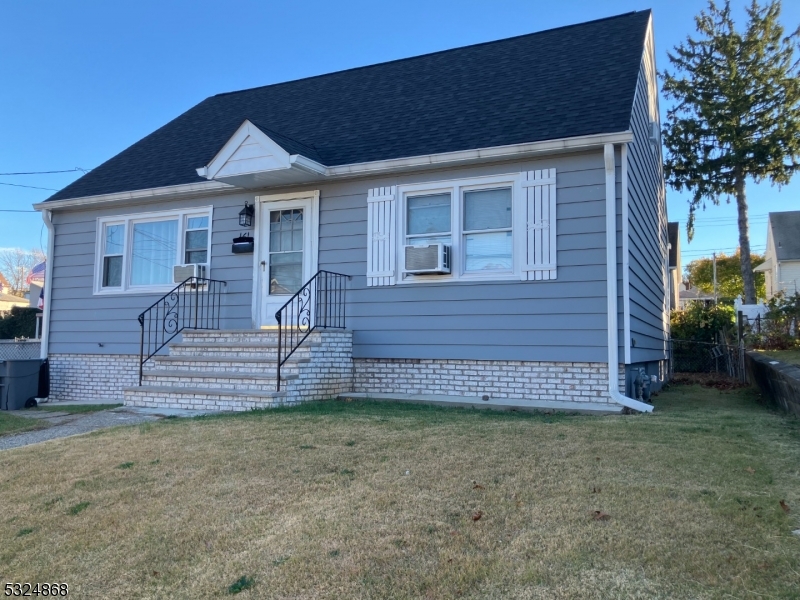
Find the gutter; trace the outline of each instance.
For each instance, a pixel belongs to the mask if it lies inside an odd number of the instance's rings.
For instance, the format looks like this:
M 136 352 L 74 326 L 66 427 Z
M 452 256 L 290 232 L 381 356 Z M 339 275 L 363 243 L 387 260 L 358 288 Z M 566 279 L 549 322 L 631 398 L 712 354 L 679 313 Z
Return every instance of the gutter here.
M 607 143 L 604 147 L 605 177 L 606 191 L 606 247 L 607 281 L 608 353 L 608 387 L 610 399 L 615 402 L 630 409 L 642 412 L 653 412 L 653 406 L 625 396 L 620 393 L 619 388 L 618 368 L 619 364 L 618 341 L 617 291 L 616 222 L 616 199 L 615 164 L 614 143 Z
M 44 288 L 44 301 L 42 325 L 42 335 L 40 345 L 40 356 L 43 360 L 48 357 L 49 350 L 50 316 L 52 293 L 52 283 L 54 260 L 55 229 L 52 220 L 52 210 L 42 210 L 42 216 L 44 223 L 48 230 L 48 239 Z
M 425 155 L 328 167 L 300 155 L 290 155 L 291 169 L 306 173 L 309 180 L 271 186 L 267 184 L 262 188 L 293 187 L 307 183 L 318 183 L 321 179 L 335 179 L 384 175 L 404 171 L 443 167 L 449 167 L 502 160 L 519 159 L 544 154 L 582 151 L 601 147 L 607 144 L 624 144 L 634 140 L 631 130 L 613 133 L 589 135 L 527 143 Z M 224 183 L 218 180 L 209 181 L 100 195 L 41 202 L 33 206 L 37 210 L 91 206 L 107 203 L 135 203 L 158 202 L 169 199 L 192 198 L 229 192 L 254 191 Z M 202 167 L 197 173 L 207 173 Z

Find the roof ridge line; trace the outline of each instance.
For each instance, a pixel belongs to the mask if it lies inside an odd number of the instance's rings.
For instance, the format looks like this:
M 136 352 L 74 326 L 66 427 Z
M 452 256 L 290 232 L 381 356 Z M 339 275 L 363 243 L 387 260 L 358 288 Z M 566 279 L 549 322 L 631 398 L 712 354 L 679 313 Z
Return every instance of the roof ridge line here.
M 534 36 L 570 28 L 597 23 L 629 16 L 640 13 L 652 12 L 651 8 L 638 11 L 630 11 L 611 16 L 588 21 L 579 22 L 524 34 L 462 46 L 381 62 L 338 70 L 311 76 L 242 89 L 218 93 L 208 98 L 214 98 L 249 92 L 265 88 L 278 86 L 361 70 L 437 55 L 444 54 L 460 50 L 500 43 L 521 38 Z

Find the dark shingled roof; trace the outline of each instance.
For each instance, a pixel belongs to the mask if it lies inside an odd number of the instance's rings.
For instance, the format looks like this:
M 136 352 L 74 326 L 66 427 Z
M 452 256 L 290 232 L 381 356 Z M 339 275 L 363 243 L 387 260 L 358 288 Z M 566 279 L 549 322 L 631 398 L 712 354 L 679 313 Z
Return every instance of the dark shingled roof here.
M 441 52 L 210 97 L 53 195 L 49 200 L 80 197 L 206 181 L 194 171 L 210 161 L 247 118 L 290 153 L 299 153 L 327 166 L 331 166 L 629 130 L 632 106 L 650 12 L 649 10 Z
M 769 219 L 776 255 L 778 261 L 789 260 L 800 260 L 800 211 L 787 211 L 785 212 L 773 212 L 769 213 Z

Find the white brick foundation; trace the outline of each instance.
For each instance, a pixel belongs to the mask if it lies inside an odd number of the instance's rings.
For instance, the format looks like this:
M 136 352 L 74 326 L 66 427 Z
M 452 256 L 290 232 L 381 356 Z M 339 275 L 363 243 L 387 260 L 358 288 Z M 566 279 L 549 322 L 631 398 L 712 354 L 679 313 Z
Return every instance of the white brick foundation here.
M 123 388 L 138 385 L 138 355 L 116 355 L 70 354 L 49 354 L 50 370 L 50 401 L 70 401 L 92 399 L 100 399 L 107 400 L 111 403 L 123 403 Z
M 355 359 L 354 393 L 432 394 L 462 396 L 518 399 L 608 403 L 607 363 L 496 361 L 418 359 Z M 620 365 L 619 379 L 624 386 L 624 365 Z

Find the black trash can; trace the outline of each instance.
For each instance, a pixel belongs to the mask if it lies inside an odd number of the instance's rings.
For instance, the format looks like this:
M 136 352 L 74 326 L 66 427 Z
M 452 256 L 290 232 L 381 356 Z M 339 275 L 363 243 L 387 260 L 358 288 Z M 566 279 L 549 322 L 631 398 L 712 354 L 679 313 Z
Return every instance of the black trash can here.
M 35 359 L 31 360 L 14 360 L 0 361 L 0 410 L 18 410 L 35 404 L 35 399 L 39 393 L 40 372 L 43 359 Z

